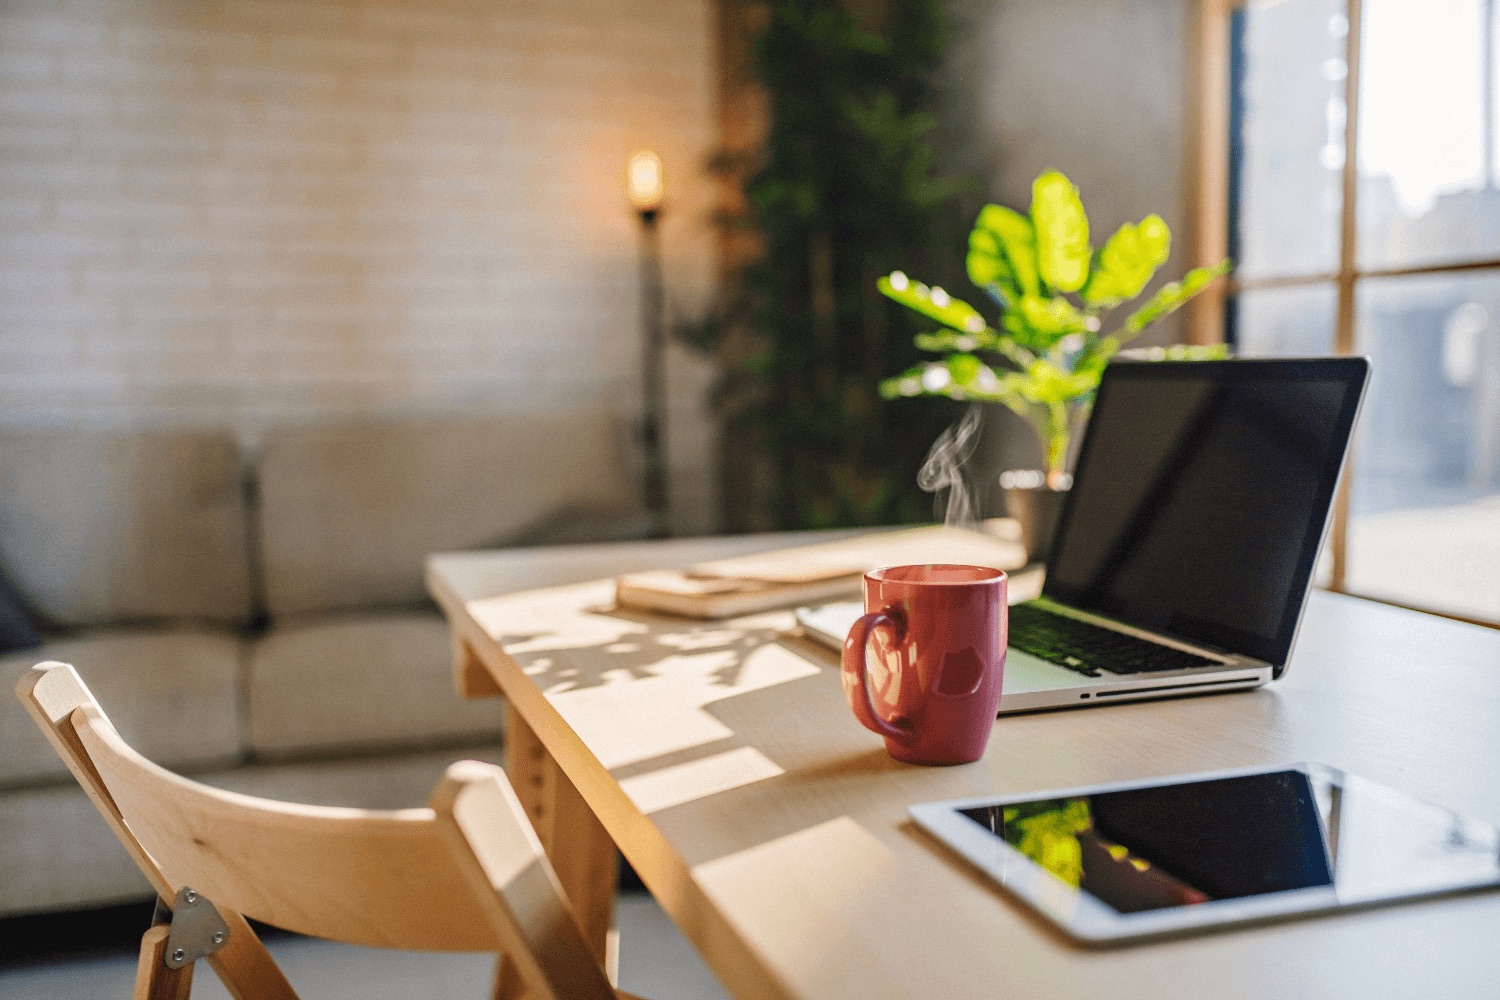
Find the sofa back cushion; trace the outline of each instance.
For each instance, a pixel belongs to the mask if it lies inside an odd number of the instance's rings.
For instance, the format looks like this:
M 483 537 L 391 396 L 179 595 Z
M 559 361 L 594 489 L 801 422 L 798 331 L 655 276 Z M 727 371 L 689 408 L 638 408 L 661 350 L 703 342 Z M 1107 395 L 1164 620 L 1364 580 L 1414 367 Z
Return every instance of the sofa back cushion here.
M 144 628 L 114 628 L 53 640 L 36 650 L 0 656 L 0 683 L 8 697 L 0 698 L 0 790 L 10 785 L 68 781 L 68 768 L 12 693 L 18 680 L 36 663 L 54 659 L 74 665 L 124 737 L 151 760 L 173 769 L 191 771 L 232 765 L 241 760 L 244 746 L 242 731 L 242 642 L 234 632 L 192 625 L 176 624 Z
M 251 617 L 243 469 L 239 445 L 231 432 L 162 428 L 127 433 L 27 428 L 0 428 L 0 562 L 39 618 L 54 626 L 80 626 L 132 621 L 193 618 L 244 624 Z
M 571 512 L 598 511 L 602 523 L 632 505 L 632 491 L 622 465 L 622 438 L 616 418 L 601 409 L 550 413 L 281 429 L 266 436 L 259 463 L 260 523 L 267 608 L 273 617 L 344 609 L 411 605 L 425 602 L 424 559 L 431 552 L 499 546 L 535 535 L 537 527 Z

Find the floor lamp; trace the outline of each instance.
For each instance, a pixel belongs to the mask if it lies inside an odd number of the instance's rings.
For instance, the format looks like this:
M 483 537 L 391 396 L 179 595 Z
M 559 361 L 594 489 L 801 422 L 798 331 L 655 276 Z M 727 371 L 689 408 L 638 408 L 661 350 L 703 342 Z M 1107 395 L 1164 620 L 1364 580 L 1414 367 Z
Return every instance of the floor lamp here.
M 644 456 L 644 497 L 650 538 L 667 536 L 668 495 L 664 450 L 663 354 L 664 350 L 663 305 L 663 284 L 658 223 L 664 197 L 664 180 L 661 160 L 653 151 L 640 151 L 631 156 L 627 169 L 627 190 L 629 199 L 641 223 L 642 341 L 643 408 L 640 435 Z

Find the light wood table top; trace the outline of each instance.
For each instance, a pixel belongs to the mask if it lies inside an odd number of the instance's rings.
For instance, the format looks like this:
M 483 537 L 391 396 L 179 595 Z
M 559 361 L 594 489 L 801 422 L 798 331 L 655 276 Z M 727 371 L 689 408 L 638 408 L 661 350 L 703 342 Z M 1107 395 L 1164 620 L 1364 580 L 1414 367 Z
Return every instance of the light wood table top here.
M 1290 670 L 1281 681 L 1252 692 L 1001 718 L 983 761 L 950 769 L 897 764 L 845 706 L 835 655 L 793 635 L 793 616 L 783 611 L 724 622 L 690 622 L 613 610 L 608 580 L 491 597 L 476 566 L 507 554 L 432 557 L 428 582 L 454 628 L 459 648 L 505 695 L 664 908 L 735 996 L 816 998 L 1017 997 L 1500 997 L 1500 893 L 1484 893 L 1110 950 L 1077 948 L 914 826 L 905 812 L 910 803 L 1264 764 L 1321 761 L 1500 824 L 1500 632 L 1323 592 L 1312 595 Z M 486 683 L 469 677 L 470 693 L 484 693 Z

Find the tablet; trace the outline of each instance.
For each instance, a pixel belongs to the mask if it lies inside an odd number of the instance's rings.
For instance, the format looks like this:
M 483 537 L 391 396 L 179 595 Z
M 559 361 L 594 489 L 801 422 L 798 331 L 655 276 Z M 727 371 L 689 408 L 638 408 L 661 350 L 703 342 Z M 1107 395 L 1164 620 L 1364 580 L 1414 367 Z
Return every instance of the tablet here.
M 1079 942 L 1098 944 L 1116 943 L 1500 885 L 1500 829 L 1319 763 L 1277 768 L 1228 771 L 1037 793 L 919 804 L 909 810 L 918 824 Z

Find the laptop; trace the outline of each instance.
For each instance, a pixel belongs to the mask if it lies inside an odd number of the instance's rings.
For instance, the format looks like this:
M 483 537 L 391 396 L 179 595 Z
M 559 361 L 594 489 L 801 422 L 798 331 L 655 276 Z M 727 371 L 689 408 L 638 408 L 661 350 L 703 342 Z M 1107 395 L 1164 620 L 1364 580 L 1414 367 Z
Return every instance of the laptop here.
M 1369 372 L 1367 358 L 1336 358 L 1112 363 L 1103 375 L 1058 524 L 1040 598 L 1012 606 L 1000 714 L 1249 689 L 1279 678 L 1286 670 Z M 864 608 L 856 601 L 799 610 L 799 620 L 810 637 L 837 649 Z

